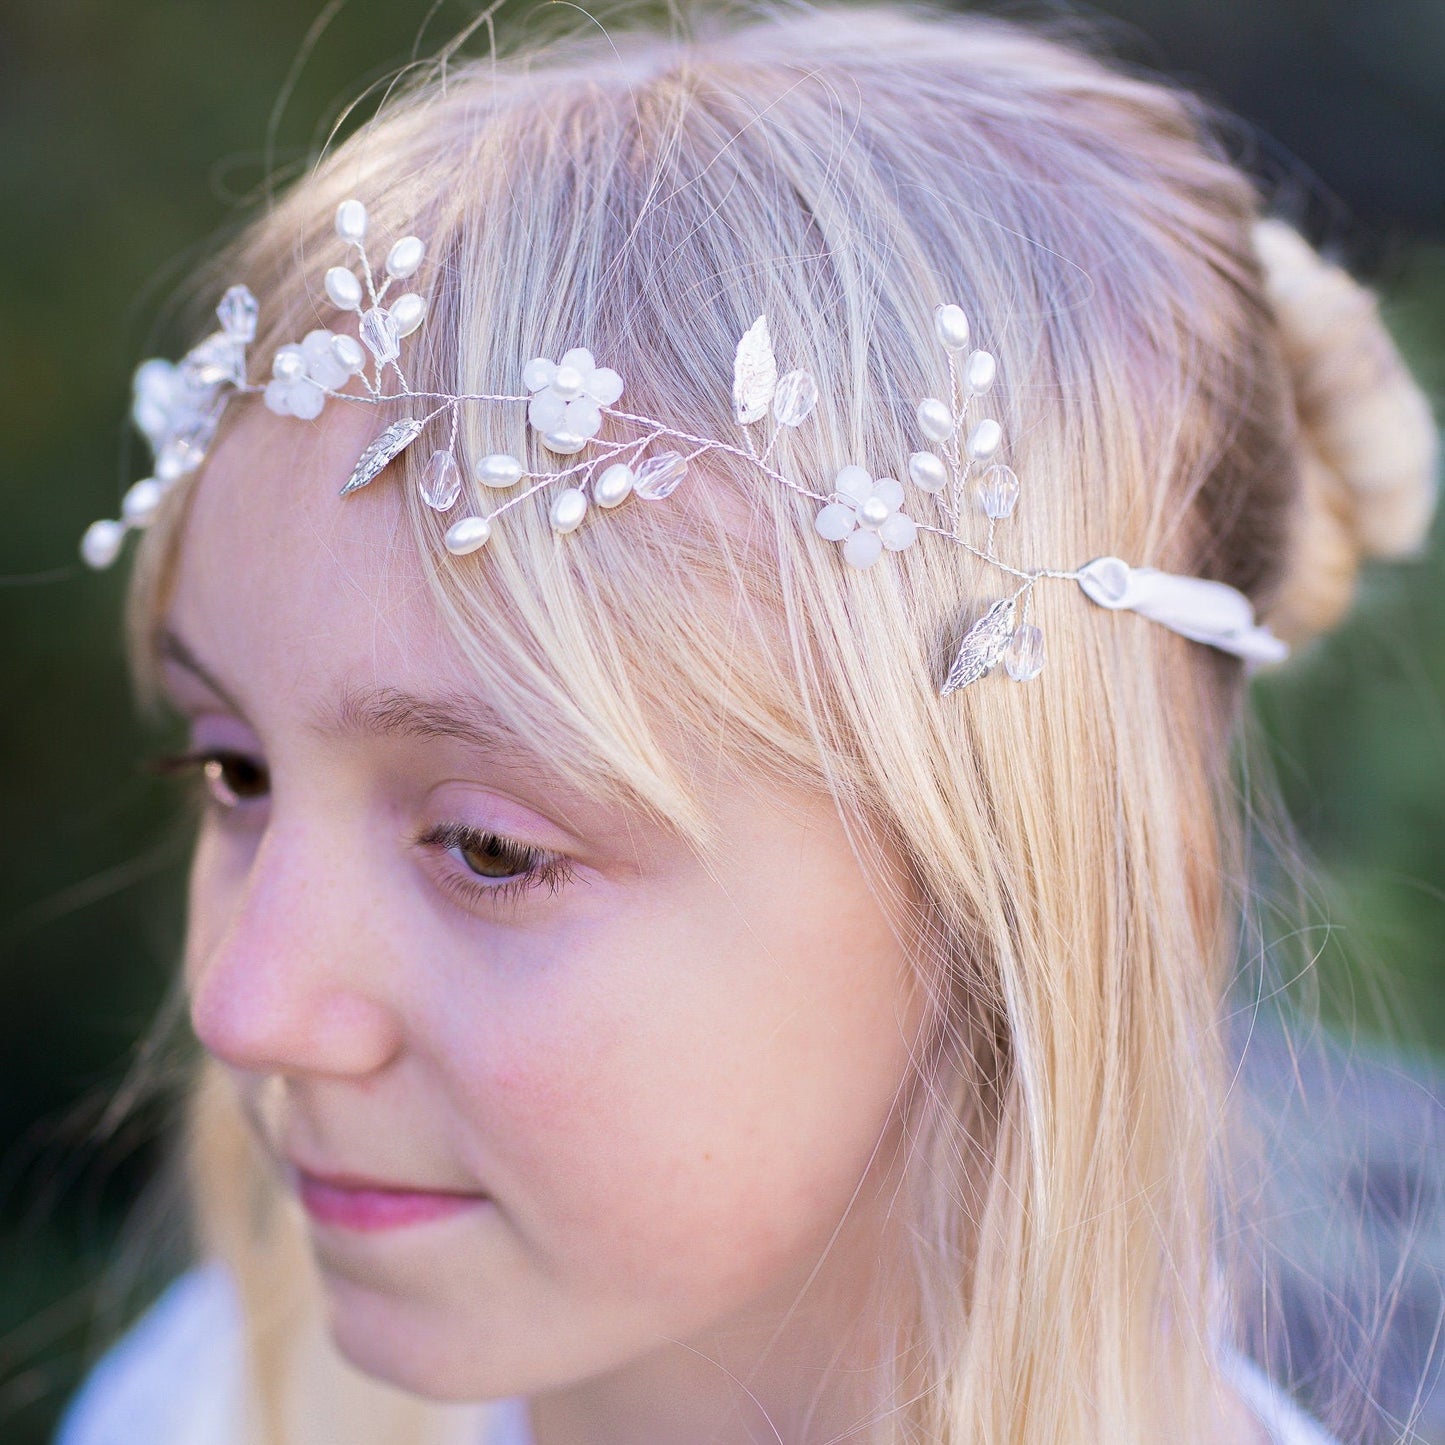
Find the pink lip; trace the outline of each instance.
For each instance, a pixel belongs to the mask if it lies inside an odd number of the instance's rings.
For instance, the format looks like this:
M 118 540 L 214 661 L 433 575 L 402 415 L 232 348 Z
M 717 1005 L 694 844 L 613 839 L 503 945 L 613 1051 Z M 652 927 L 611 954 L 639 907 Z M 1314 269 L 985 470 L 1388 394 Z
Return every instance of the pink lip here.
M 323 1178 L 297 1170 L 295 1177 L 299 1196 L 308 1213 L 317 1221 L 359 1231 L 379 1231 L 446 1218 L 487 1202 L 485 1194 L 399 1189 Z

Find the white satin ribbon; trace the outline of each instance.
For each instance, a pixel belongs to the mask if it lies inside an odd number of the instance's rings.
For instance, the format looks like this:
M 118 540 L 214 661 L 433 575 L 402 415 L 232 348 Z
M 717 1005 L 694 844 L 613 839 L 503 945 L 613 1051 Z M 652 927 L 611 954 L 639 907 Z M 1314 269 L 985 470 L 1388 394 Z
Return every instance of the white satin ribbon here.
M 1134 568 L 1115 557 L 1101 557 L 1079 568 L 1075 575 L 1080 587 L 1093 602 L 1112 610 L 1131 609 L 1190 639 L 1227 651 L 1254 663 L 1282 662 L 1290 648 L 1265 626 L 1256 624 L 1252 603 L 1241 592 L 1225 583 L 1163 572 L 1149 567 Z

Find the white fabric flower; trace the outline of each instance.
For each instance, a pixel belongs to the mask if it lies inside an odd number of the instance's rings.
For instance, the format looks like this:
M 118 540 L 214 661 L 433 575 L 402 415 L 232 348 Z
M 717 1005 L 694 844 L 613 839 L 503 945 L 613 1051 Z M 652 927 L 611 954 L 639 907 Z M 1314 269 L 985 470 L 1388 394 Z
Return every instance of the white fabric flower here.
M 585 348 L 569 349 L 556 364 L 542 356 L 529 361 L 523 371 L 523 383 L 532 394 L 528 412 L 529 423 L 543 436 L 544 443 L 553 451 L 565 453 L 579 451 L 600 429 L 602 417 L 601 408 L 616 403 L 623 391 L 623 380 L 614 369 L 597 367 L 592 353 Z
M 328 330 L 318 329 L 308 333 L 302 343 L 283 346 L 277 351 L 273 365 L 273 378 L 265 387 L 264 400 L 268 408 L 276 414 L 310 420 L 319 416 L 324 406 L 327 392 L 341 389 L 360 368 L 362 357 L 353 338 L 338 337 Z
M 902 512 L 903 490 L 899 481 L 889 477 L 873 479 L 863 466 L 849 465 L 840 469 L 835 479 L 834 494 L 841 499 L 825 505 L 816 518 L 817 532 L 828 540 L 842 542 L 844 559 L 855 567 L 864 568 L 876 561 L 885 549 L 902 552 L 916 540 L 917 524 Z

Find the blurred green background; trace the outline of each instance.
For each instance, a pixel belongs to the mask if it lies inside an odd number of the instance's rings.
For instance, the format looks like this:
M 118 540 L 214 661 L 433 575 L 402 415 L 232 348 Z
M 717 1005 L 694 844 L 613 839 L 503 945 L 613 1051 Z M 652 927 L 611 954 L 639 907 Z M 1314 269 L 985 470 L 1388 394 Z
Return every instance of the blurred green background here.
M 470 4 L 364 0 L 329 8 L 330 23 L 302 62 L 319 0 L 11 0 L 0 12 L 0 439 L 0 495 L 13 528 L 0 537 L 0 768 L 0 1439 L 20 1445 L 44 1441 L 92 1346 L 91 1313 L 128 1204 L 159 1166 L 163 1099 L 99 1142 L 94 1131 L 159 1007 L 178 952 L 186 827 L 174 792 L 139 766 L 159 740 L 132 717 L 118 639 L 123 571 L 91 576 L 75 562 L 77 537 L 144 469 L 145 453 L 127 434 L 129 373 L 144 355 L 174 355 L 191 340 L 166 330 L 166 297 L 220 228 L 236 225 L 268 174 L 304 162 L 343 103 L 418 50 L 428 53 L 475 12 Z M 1235 143 L 1284 211 L 1380 289 L 1390 324 L 1437 402 L 1445 382 L 1445 0 L 1116 0 L 1096 6 L 1007 6 L 1006 14 L 1072 16 L 1096 23 L 1126 57 L 1195 83 L 1248 121 Z M 1369 571 L 1354 617 L 1343 630 L 1255 688 L 1260 714 L 1292 813 L 1323 866 L 1328 888 L 1315 975 L 1325 1018 L 1347 1034 L 1393 1029 L 1426 1050 L 1445 1042 L 1445 561 L 1438 544 L 1424 562 Z M 502 12 L 503 36 L 524 31 L 543 7 L 523 3 Z M 159 1256 L 138 1263 L 137 1297 L 169 1267 Z

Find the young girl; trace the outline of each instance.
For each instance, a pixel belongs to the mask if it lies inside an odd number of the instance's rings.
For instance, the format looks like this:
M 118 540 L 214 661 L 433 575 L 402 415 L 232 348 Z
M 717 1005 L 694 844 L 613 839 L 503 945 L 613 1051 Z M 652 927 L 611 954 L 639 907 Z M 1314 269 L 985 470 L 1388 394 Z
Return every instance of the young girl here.
M 200 1045 L 186 1138 L 198 1264 L 99 1366 L 66 1418 L 64 1445 L 471 1441 L 571 1445 L 852 1441 L 1022 1445 L 1318 1443 L 1328 1436 L 1247 1358 L 1274 1317 L 1258 1251 L 1225 1007 L 1248 905 L 1246 829 L 1232 762 L 1249 674 L 1343 614 L 1359 558 L 1416 548 L 1431 514 L 1434 430 L 1364 291 L 1271 219 L 1190 97 L 1007 23 L 913 11 L 792 10 L 690 42 L 623 32 L 437 70 L 328 155 L 233 245 L 204 279 L 222 326 L 183 362 L 142 367 L 136 405 L 158 467 L 84 543 L 96 564 L 141 526 L 132 612 L 139 674 L 184 716 L 206 805 L 194 861 L 183 982 Z M 1362 1406 L 1340 1394 L 1334 1428 L 1364 1432 Z

